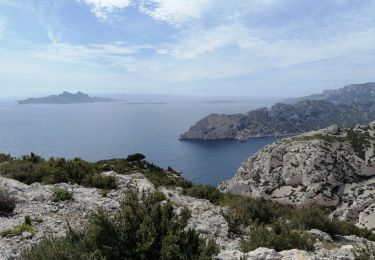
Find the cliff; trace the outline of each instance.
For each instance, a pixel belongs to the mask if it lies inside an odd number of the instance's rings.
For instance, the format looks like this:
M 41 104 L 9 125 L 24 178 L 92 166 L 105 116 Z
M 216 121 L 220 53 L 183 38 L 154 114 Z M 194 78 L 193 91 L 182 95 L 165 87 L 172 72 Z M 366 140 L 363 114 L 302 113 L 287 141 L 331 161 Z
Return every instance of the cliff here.
M 253 137 L 278 136 L 285 136 L 298 134 L 327 127 L 334 124 L 340 127 L 352 127 L 358 124 L 364 124 L 375 120 L 375 83 L 367 83 L 365 84 L 350 85 L 338 90 L 326 91 L 321 94 L 303 98 L 291 104 L 278 103 L 270 108 L 262 108 L 242 114 L 229 115 L 223 114 L 212 114 L 200 120 L 185 133 L 180 136 L 180 139 L 186 140 L 191 139 L 204 139 L 208 140 L 219 139 L 235 139 L 243 141 Z
M 335 126 L 289 138 L 283 139 L 265 147 L 243 163 L 233 178 L 220 184 L 219 189 L 225 192 L 269 199 L 283 204 L 300 206 L 317 205 L 332 208 L 330 216 L 355 223 L 359 226 L 375 229 L 375 121 L 369 125 L 360 126 L 350 129 L 341 129 Z

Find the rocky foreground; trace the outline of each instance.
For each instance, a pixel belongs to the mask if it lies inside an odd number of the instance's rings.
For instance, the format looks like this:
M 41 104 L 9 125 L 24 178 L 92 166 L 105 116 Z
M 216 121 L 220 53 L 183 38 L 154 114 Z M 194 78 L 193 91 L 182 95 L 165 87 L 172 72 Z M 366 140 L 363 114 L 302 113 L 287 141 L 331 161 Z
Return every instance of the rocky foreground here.
M 301 206 L 312 205 L 318 205 L 333 209 L 331 213 L 332 217 L 355 223 L 359 226 L 375 230 L 375 121 L 369 125 L 357 127 L 353 129 L 341 129 L 335 126 L 293 137 L 284 139 L 267 146 L 251 157 L 242 165 L 233 178 L 220 184 L 219 189 L 226 192 L 264 198 L 284 204 Z
M 89 214 L 101 206 L 109 212 L 117 211 L 126 192 L 130 190 L 136 190 L 140 197 L 147 193 L 159 190 L 173 203 L 176 213 L 185 208 L 191 209 L 191 216 L 187 226 L 194 229 L 204 237 L 213 238 L 220 248 L 220 252 L 214 259 L 319 259 L 354 259 L 363 252 L 373 260 L 375 252 L 375 243 L 355 236 L 337 236 L 333 239 L 330 235 L 318 230 L 312 230 L 308 232 L 316 239 L 314 253 L 296 249 L 279 252 L 266 248 L 260 248 L 247 253 L 241 252 L 239 238 L 230 236 L 228 222 L 224 216 L 227 212 L 227 208 L 214 205 L 207 200 L 182 195 L 182 189 L 161 187 L 157 188 L 143 174 L 120 175 L 113 172 L 103 172 L 103 176 L 114 176 L 118 184 L 117 188 L 103 196 L 97 188 L 87 188 L 77 185 L 64 184 L 45 185 L 37 184 L 27 185 L 11 179 L 0 177 L 0 186 L 18 199 L 18 203 L 14 214 L 0 217 L 0 230 L 12 229 L 23 222 L 26 215 L 30 216 L 35 226 L 35 233 L 25 232 L 12 238 L 0 237 L 0 259 L 21 259 L 20 254 L 24 248 L 28 248 L 31 244 L 39 242 L 44 235 L 62 236 L 66 233 L 68 221 L 73 228 L 83 228 L 87 221 Z M 73 200 L 54 202 L 51 193 L 58 188 L 63 188 L 73 192 Z
M 336 124 L 341 127 L 352 127 L 359 123 L 362 124 L 368 123 L 375 119 L 375 83 L 367 83 L 350 85 L 337 90 L 326 91 L 320 94 L 287 101 L 287 103 L 280 103 L 276 104 L 270 108 L 260 108 L 246 113 L 230 115 L 224 114 L 211 114 L 200 120 L 195 124 L 185 133 L 179 137 L 184 140 L 195 139 L 213 140 L 214 139 L 233 139 L 244 141 L 254 137 L 277 136 L 285 136 L 298 134 L 327 127 L 333 124 Z

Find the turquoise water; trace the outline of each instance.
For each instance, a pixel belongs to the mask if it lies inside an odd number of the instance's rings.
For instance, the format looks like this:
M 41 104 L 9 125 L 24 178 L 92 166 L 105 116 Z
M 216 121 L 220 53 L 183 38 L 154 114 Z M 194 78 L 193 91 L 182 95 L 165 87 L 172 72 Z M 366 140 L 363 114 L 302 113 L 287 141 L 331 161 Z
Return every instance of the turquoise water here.
M 253 139 L 247 142 L 239 142 L 230 140 L 210 141 L 178 141 L 178 136 L 200 118 L 212 112 L 225 113 L 245 112 L 261 104 L 246 102 L 204 102 L 200 100 L 191 101 L 181 100 L 164 100 L 160 103 L 148 104 L 149 100 L 136 101 L 127 103 L 122 102 L 114 103 L 70 105 L 32 105 L 22 106 L 16 105 L 12 102 L 0 102 L 0 151 L 17 156 L 32 152 L 39 154 L 47 158 L 51 156 L 78 157 L 92 161 L 117 157 L 125 157 L 131 153 L 140 152 L 146 155 L 147 159 L 163 167 L 170 166 L 184 173 L 185 177 L 197 183 L 210 184 L 216 185 L 221 181 L 232 177 L 236 170 L 244 160 L 264 146 L 276 140 L 276 138 L 261 138 Z M 160 102 L 160 99 L 151 101 Z

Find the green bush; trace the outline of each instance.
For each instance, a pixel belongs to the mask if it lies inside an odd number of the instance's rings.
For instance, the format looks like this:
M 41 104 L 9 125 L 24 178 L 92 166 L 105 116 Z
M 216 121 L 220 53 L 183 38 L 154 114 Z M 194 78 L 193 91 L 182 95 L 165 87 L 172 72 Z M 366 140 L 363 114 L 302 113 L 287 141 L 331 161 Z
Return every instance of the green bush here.
M 338 235 L 355 235 L 369 239 L 375 241 L 375 235 L 370 230 L 358 228 L 354 224 L 342 221 L 334 220 L 329 219 L 323 210 L 315 207 L 309 208 L 304 208 L 297 211 L 294 215 L 292 221 L 296 227 L 309 230 L 310 229 L 318 229 L 331 235 L 331 236 Z
M 265 247 L 272 248 L 278 251 L 288 250 L 296 248 L 301 250 L 312 251 L 314 250 L 314 242 L 312 238 L 302 231 L 297 230 L 293 230 L 291 227 L 284 223 L 275 222 L 271 225 L 267 226 L 261 225 L 252 225 L 250 229 L 249 236 L 241 241 L 241 246 L 244 252 L 248 252 L 256 249 L 260 247 Z
M 63 201 L 72 200 L 73 196 L 73 193 L 68 191 L 69 190 L 63 189 L 55 189 L 53 192 L 52 196 L 52 200 L 55 202 L 59 201 Z
M 37 182 L 48 184 L 63 183 L 76 183 L 80 185 L 105 189 L 112 189 L 116 188 L 116 181 L 114 177 L 108 176 L 100 176 L 97 164 L 84 161 L 78 158 L 71 160 L 66 160 L 62 158 L 51 158 L 47 161 L 34 154 L 24 156 L 20 159 L 13 158 L 0 167 L 0 172 L 4 177 L 12 178 L 24 183 L 29 184 Z
M 144 155 L 139 153 L 137 153 L 129 155 L 126 159 L 128 162 L 132 162 L 141 161 L 145 159 L 145 156 Z
M 135 259 L 194 259 L 207 260 L 212 258 L 212 256 L 218 252 L 217 246 L 211 241 L 203 240 L 194 230 L 185 230 L 186 226 L 186 221 L 182 221 L 181 218 L 174 213 L 172 205 L 168 203 L 161 205 L 159 201 L 163 198 L 159 193 L 151 196 L 143 203 L 139 201 L 134 193 L 130 193 L 126 197 L 119 211 L 113 217 L 103 210 L 99 210 L 91 216 L 89 222 L 84 231 L 80 232 L 69 229 L 66 237 L 60 238 L 47 237 L 43 239 L 41 243 L 34 245 L 23 253 L 24 259 Z
M 225 194 L 224 198 L 219 201 L 220 205 L 229 207 L 229 210 L 225 217 L 226 217 L 229 227 L 229 231 L 234 235 L 243 235 L 246 227 L 256 224 L 261 225 L 269 225 L 280 219 L 289 220 L 291 227 L 296 230 L 303 230 L 318 229 L 327 233 L 332 236 L 339 235 L 355 235 L 375 241 L 375 236 L 370 230 L 358 228 L 358 227 L 351 223 L 335 220 L 331 220 L 327 215 L 325 211 L 316 207 L 294 208 L 269 201 L 263 199 L 259 199 L 235 195 Z
M 25 216 L 25 218 L 24 223 L 21 224 L 17 226 L 12 229 L 8 229 L 0 232 L 0 236 L 3 237 L 13 237 L 17 236 L 22 235 L 23 232 L 28 232 L 32 234 L 33 236 L 35 233 L 35 229 L 31 222 L 31 220 L 30 216 Z
M 12 157 L 8 154 L 6 154 L 0 153 L 0 163 L 7 162 L 12 160 Z
M 206 185 L 195 185 L 191 187 L 184 190 L 184 194 L 188 196 L 189 196 L 202 199 L 206 199 L 210 201 L 212 203 L 217 204 L 218 202 L 224 198 L 224 194 L 214 187 Z
M 181 176 L 181 174 L 173 170 L 174 169 L 165 170 L 153 164 L 143 160 L 141 161 L 135 161 L 131 163 L 126 159 L 113 159 L 109 160 L 100 161 L 96 163 L 97 167 L 100 171 L 114 171 L 119 174 L 124 174 L 141 173 L 157 187 L 161 186 L 178 187 L 187 188 L 192 186 L 192 183 Z
M 113 176 L 103 176 L 99 174 L 92 174 L 94 175 L 87 176 L 82 184 L 85 186 L 94 187 L 100 189 L 115 189 L 117 186 L 116 178 Z
M 13 213 L 14 210 L 16 206 L 16 200 L 15 198 L 10 196 L 7 192 L 1 189 L 0 190 L 0 215 L 4 214 L 8 214 Z

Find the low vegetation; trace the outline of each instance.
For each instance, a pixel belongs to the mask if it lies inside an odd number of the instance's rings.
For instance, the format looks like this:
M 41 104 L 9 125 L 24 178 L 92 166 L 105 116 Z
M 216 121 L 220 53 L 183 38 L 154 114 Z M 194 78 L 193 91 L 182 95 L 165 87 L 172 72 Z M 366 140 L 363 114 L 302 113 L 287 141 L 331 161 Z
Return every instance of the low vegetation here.
M 218 202 L 224 198 L 224 194 L 214 187 L 206 185 L 194 185 L 194 186 L 184 189 L 184 194 L 188 196 L 194 197 L 202 199 L 206 199 L 215 204 L 220 203 Z
M 136 173 L 141 173 L 157 187 L 161 186 L 174 187 L 181 187 L 186 188 L 194 186 L 191 182 L 183 178 L 179 172 L 175 171 L 170 167 L 166 170 L 159 167 L 142 159 L 144 156 L 139 154 L 135 154 L 134 156 L 131 155 L 126 158 L 128 159 L 117 159 L 105 160 L 97 162 L 96 165 L 100 171 L 114 171 L 119 174 L 123 174 L 126 175 Z M 139 158 L 136 161 L 135 158 Z
M 187 211 L 179 217 L 174 212 L 170 201 L 162 205 L 160 201 L 165 199 L 162 193 L 151 194 L 143 203 L 138 200 L 136 194 L 129 192 L 118 213 L 113 216 L 108 215 L 105 211 L 99 210 L 91 216 L 90 220 L 84 231 L 76 231 L 70 228 L 66 237 L 60 238 L 47 237 L 41 243 L 34 245 L 22 254 L 25 259 L 33 260 L 46 259 L 165 259 L 191 259 L 208 260 L 219 251 L 216 245 L 213 241 L 203 239 L 193 230 L 186 230 L 188 216 Z
M 242 247 L 244 251 L 248 251 L 253 250 L 259 247 L 268 247 L 273 248 L 279 251 L 294 248 L 306 250 L 313 250 L 314 239 L 304 232 L 311 229 L 318 229 L 327 233 L 332 236 L 339 235 L 355 235 L 375 241 L 375 234 L 369 230 L 359 228 L 353 224 L 346 222 L 329 219 L 326 213 L 323 209 L 313 207 L 301 208 L 295 208 L 266 200 L 237 195 L 225 194 L 221 193 L 213 187 L 200 185 L 187 189 L 183 192 L 190 196 L 208 200 L 217 205 L 228 207 L 227 213 L 225 216 L 229 226 L 229 230 L 232 236 L 246 237 L 242 241 Z
M 24 223 L 21 224 L 17 226 L 12 229 L 8 229 L 0 232 L 0 236 L 3 237 L 13 237 L 22 235 L 22 233 L 27 232 L 34 236 L 35 232 L 35 228 L 32 224 L 30 216 L 25 216 L 25 218 Z
M 15 179 L 26 184 L 31 184 L 37 182 L 45 184 L 66 183 L 74 183 L 88 187 L 94 187 L 100 189 L 112 189 L 116 188 L 116 179 L 112 176 L 101 176 L 102 171 L 115 171 L 120 174 L 125 174 L 142 173 L 156 186 L 170 186 L 191 187 L 192 183 L 182 178 L 181 174 L 170 168 L 166 170 L 144 160 L 145 156 L 141 154 L 130 155 L 125 159 L 119 159 L 105 160 L 97 162 L 91 162 L 85 161 L 79 158 L 75 158 L 71 160 L 67 160 L 63 158 L 51 158 L 46 160 L 39 156 L 32 153 L 20 158 L 14 158 L 8 155 L 0 154 L 0 174 L 6 177 Z
M 288 250 L 296 248 L 303 250 L 310 251 L 314 251 L 314 239 L 305 232 L 300 230 L 295 230 L 285 223 L 279 222 L 273 224 L 271 228 L 263 225 L 252 225 L 249 229 L 249 236 L 241 241 L 242 250 L 246 252 L 252 251 L 260 247 L 265 247 L 272 248 L 278 251 Z
M 375 140 L 375 138 L 370 136 L 368 132 L 360 130 L 350 129 L 346 131 L 346 136 L 317 134 L 313 135 L 308 135 L 293 137 L 291 141 L 300 141 L 323 140 L 330 143 L 335 142 L 349 142 L 355 153 L 359 158 L 365 159 L 365 153 L 367 149 L 371 147 L 371 140 Z
M 72 200 L 73 198 L 73 193 L 65 189 L 55 189 L 53 192 L 52 196 L 52 200 L 56 202 L 59 201 L 63 201 Z
M 0 190 L 0 215 L 13 213 L 14 210 L 16 206 L 16 199 L 8 194 L 7 192 L 1 189 Z

